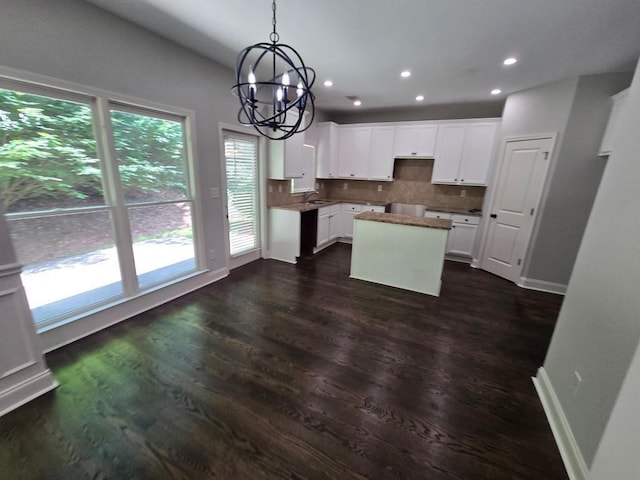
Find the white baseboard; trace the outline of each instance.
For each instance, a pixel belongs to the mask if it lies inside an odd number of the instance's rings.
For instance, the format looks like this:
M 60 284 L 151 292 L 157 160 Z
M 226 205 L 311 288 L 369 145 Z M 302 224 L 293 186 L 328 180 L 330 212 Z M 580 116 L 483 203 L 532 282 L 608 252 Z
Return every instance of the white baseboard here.
M 53 378 L 50 371 L 48 369 L 34 376 L 6 391 L 0 393 L 0 416 L 1 416 L 21 406 L 47 392 L 56 388 L 58 384 Z
M 523 288 L 534 290 L 562 295 L 566 294 L 567 285 L 558 283 L 550 282 L 522 277 L 521 276 L 517 285 Z
M 541 402 L 560 452 L 562 459 L 570 479 L 571 480 L 586 480 L 588 476 L 588 469 L 576 441 L 558 398 L 547 374 L 544 368 L 540 367 L 538 371 L 537 376 L 532 378 L 535 387 Z

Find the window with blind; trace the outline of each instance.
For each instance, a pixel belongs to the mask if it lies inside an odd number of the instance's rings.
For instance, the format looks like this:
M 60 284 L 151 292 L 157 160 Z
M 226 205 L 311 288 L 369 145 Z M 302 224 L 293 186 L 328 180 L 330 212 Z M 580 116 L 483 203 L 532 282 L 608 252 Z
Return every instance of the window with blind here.
M 230 251 L 231 256 L 238 256 L 259 248 L 258 203 L 258 166 L 257 162 L 258 150 L 258 139 L 249 135 L 231 132 L 224 132 L 225 162 L 227 193 Z

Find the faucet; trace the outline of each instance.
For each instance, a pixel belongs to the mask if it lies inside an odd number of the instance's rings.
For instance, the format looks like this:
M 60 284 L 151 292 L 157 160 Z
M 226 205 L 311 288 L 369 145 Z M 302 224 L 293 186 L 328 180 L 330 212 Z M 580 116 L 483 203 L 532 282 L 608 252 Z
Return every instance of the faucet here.
M 303 193 L 303 203 L 306 203 L 309 199 L 309 197 L 318 192 L 312 191 L 307 191 Z

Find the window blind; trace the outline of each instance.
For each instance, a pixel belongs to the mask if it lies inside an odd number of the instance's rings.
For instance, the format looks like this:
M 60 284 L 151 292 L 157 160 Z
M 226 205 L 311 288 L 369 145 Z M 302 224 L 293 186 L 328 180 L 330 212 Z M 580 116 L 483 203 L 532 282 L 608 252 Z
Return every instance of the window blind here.
M 227 131 L 224 136 L 225 158 L 227 189 L 227 208 L 229 224 L 230 254 L 236 256 L 258 248 L 258 178 L 257 153 L 258 145 L 257 138 Z

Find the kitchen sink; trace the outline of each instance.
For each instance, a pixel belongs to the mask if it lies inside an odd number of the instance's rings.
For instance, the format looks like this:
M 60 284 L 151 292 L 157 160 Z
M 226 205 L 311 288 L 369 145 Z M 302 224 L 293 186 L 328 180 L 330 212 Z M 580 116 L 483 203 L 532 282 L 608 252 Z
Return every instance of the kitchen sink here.
M 317 200 L 310 200 L 304 203 L 311 205 L 320 205 L 329 203 L 333 203 L 333 201 L 327 200 L 321 200 L 315 199 Z

